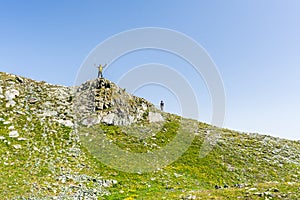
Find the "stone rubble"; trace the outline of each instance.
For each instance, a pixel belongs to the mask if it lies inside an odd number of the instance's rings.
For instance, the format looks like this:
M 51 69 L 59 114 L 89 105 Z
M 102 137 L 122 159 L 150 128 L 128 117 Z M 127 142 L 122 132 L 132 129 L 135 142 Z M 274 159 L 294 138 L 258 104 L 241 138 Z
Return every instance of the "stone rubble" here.
M 14 130 L 14 131 L 9 132 L 9 137 L 14 138 L 20 137 L 19 136 L 19 135 L 18 131 Z

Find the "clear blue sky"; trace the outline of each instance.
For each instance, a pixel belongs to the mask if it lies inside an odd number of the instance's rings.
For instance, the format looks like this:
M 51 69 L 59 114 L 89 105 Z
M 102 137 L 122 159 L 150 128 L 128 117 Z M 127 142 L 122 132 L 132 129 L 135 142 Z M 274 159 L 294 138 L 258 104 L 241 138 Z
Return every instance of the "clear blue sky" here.
M 224 126 L 232 129 L 253 132 L 258 132 L 291 139 L 300 139 L 300 37 L 300 1 L 294 0 L 250 0 L 242 1 L 234 0 L 218 1 L 212 0 L 208 1 L 194 0 L 187 1 L 171 0 L 162 0 L 140 1 L 136 0 L 78 1 L 72 0 L 31 1 L 0 0 L 0 71 L 8 72 L 39 80 L 44 80 L 54 84 L 73 85 L 78 70 L 84 59 L 95 46 L 110 36 L 129 29 L 144 27 L 162 27 L 176 30 L 193 38 L 206 49 L 216 64 L 222 77 L 226 91 L 226 117 Z M 166 108 L 171 112 L 178 112 L 176 102 L 170 93 L 161 88 L 152 88 L 156 86 L 147 86 L 137 91 L 137 95 L 144 96 L 155 103 L 162 99 L 166 100 Z M 210 100 L 202 80 L 195 80 L 190 84 L 201 85 L 196 89 L 201 115 L 200 120 L 209 122 L 211 114 Z M 146 61 L 158 62 L 162 56 L 154 52 L 144 60 L 137 53 L 136 57 L 120 59 L 115 65 L 126 65 L 141 64 Z M 118 79 L 116 69 L 112 67 L 105 72 L 107 77 L 114 81 Z M 167 63 L 174 64 L 176 60 L 166 55 L 164 58 Z M 151 93 L 155 89 L 158 95 Z M 187 72 L 186 76 L 194 76 Z

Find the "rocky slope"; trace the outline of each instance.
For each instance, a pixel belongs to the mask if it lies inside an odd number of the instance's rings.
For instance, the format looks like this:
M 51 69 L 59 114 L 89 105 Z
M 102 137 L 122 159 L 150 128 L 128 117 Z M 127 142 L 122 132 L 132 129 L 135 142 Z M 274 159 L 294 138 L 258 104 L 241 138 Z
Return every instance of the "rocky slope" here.
M 177 116 L 159 112 L 152 104 L 143 99 L 131 95 L 108 80 L 98 79 L 89 81 L 78 87 L 66 87 L 49 84 L 5 73 L 0 73 L 0 195 L 2 199 L 158 199 L 215 199 L 300 199 L 300 142 L 281 139 L 259 134 L 240 133 L 226 129 L 222 129 L 198 122 L 196 133 L 192 128 L 190 134 L 194 134 L 195 138 L 186 152 L 177 160 L 170 165 L 151 173 L 135 174 L 118 171 L 107 166 L 94 157 L 82 143 L 85 139 L 76 132 L 76 126 L 82 126 L 87 130 L 95 128 L 99 130 L 113 143 L 129 152 L 150 152 L 164 147 L 175 137 L 178 130 L 183 123 L 186 127 L 195 122 Z M 199 151 L 204 140 L 210 131 L 218 132 L 219 137 L 212 151 L 204 158 L 199 158 Z M 134 134 L 144 131 L 145 135 Z
M 15 168 L 16 172 L 26 169 L 30 169 L 27 179 L 30 179 L 39 174 L 46 175 L 57 181 L 57 183 L 51 184 L 46 181 L 44 186 L 39 187 L 35 185 L 29 187 L 27 192 L 38 194 L 43 190 L 48 190 L 54 192 L 59 198 L 78 198 L 86 195 L 90 198 L 108 194 L 103 188 L 110 186 L 117 181 L 113 180 L 102 180 L 84 173 L 80 175 L 79 171 L 84 170 L 87 166 L 87 159 L 84 152 L 80 149 L 79 138 L 74 129 L 75 124 L 79 125 L 90 126 L 96 124 L 103 123 L 111 125 L 128 125 L 135 122 L 146 121 L 162 121 L 163 119 L 153 105 L 143 99 L 128 94 L 123 90 L 108 80 L 100 79 L 89 81 L 78 87 L 66 87 L 54 85 L 25 78 L 5 73 L 0 73 L 0 135 L 1 171 L 6 172 L 0 176 L 0 182 L 4 183 L 2 194 L 12 194 L 14 190 L 9 190 L 17 185 L 27 186 L 31 186 L 31 181 L 27 180 L 18 180 L 14 179 L 9 182 L 5 181 L 5 173 L 10 177 L 14 177 L 11 168 Z M 60 183 L 66 183 L 66 178 L 80 184 L 70 187 L 66 187 Z M 92 190 L 88 190 L 86 184 L 93 179 L 94 186 Z M 41 183 L 35 182 L 33 183 L 38 185 Z M 65 195 L 68 193 L 74 193 L 71 195 Z M 18 159 L 21 155 L 22 159 Z
M 115 180 L 104 180 L 98 175 L 89 176 L 90 174 L 83 172 L 87 167 L 87 159 L 84 152 L 80 148 L 77 137 L 72 130 L 74 123 L 74 115 L 72 110 L 73 88 L 51 85 L 44 82 L 39 82 L 9 74 L 0 73 L 0 152 L 1 156 L 0 161 L 1 172 L 0 181 L 2 184 L 0 191 L 2 197 L 18 197 L 18 195 L 41 197 L 46 198 L 50 192 L 51 196 L 63 199 L 67 198 L 72 199 L 86 196 L 90 198 L 107 194 L 105 187 L 108 187 L 116 182 Z M 72 180 L 72 185 L 66 185 L 67 180 Z M 93 183 L 93 189 L 88 188 L 88 185 Z

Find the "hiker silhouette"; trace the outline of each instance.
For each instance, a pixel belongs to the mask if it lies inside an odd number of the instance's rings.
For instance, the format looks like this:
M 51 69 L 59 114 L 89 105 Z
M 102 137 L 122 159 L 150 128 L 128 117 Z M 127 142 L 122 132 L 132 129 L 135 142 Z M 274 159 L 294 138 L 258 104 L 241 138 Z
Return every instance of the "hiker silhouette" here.
M 164 103 L 161 99 L 160 106 L 161 111 L 165 110 L 164 109 Z
M 96 66 L 96 65 L 94 66 L 98 68 L 98 76 L 96 77 L 100 78 L 98 77 L 103 78 L 103 68 L 104 68 L 108 65 L 106 63 L 103 67 L 101 63 L 100 65 Z

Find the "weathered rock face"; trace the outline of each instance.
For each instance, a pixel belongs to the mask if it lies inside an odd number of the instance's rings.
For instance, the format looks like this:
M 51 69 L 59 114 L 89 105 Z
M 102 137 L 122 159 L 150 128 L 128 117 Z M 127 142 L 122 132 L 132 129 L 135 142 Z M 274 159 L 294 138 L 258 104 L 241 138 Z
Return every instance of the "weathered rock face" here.
M 163 119 L 161 115 L 159 114 L 157 109 L 153 105 L 142 98 L 136 97 L 125 92 L 125 90 L 120 88 L 110 81 L 100 78 L 94 80 L 88 81 L 83 84 L 76 89 L 74 97 L 74 105 L 73 109 L 76 117 L 77 122 L 88 126 L 102 122 L 103 123 L 117 125 L 127 125 L 144 120 L 148 120 L 148 115 L 149 111 L 153 111 L 150 113 L 156 113 L 155 121 L 162 121 Z
M 44 82 L 39 82 L 29 79 L 5 73 L 0 73 L 0 102 L 3 107 L 0 110 L 0 114 L 3 124 L 10 124 L 14 125 L 15 121 L 21 117 L 29 123 L 36 117 L 45 126 L 46 121 L 49 121 L 49 125 L 56 122 L 71 127 L 73 119 L 73 115 L 71 107 L 72 103 L 70 99 L 73 93 L 71 88 L 67 87 L 51 85 Z M 19 137 L 15 133 L 14 127 L 11 125 L 11 137 Z M 23 131 L 27 131 L 26 126 Z
M 83 125 L 90 126 L 94 124 L 103 123 L 115 125 L 127 125 L 144 120 L 154 122 L 163 120 L 162 116 L 154 106 L 143 98 L 136 97 L 127 93 L 124 89 L 120 88 L 109 80 L 99 78 L 97 79 L 88 81 L 79 86 L 73 87 L 66 87 L 48 84 L 44 82 L 40 82 L 4 73 L 0 73 L 1 77 L 0 82 L 0 99 L 4 104 L 6 110 L 1 117 L 8 120 L 2 123 L 10 123 L 14 120 L 13 116 L 10 120 L 10 116 L 23 115 L 31 116 L 32 115 L 37 116 L 42 122 L 49 119 L 49 123 L 58 123 L 69 127 L 73 127 L 78 122 Z M 154 113 L 155 117 L 149 115 L 150 112 Z M 28 122 L 31 118 L 27 117 Z

